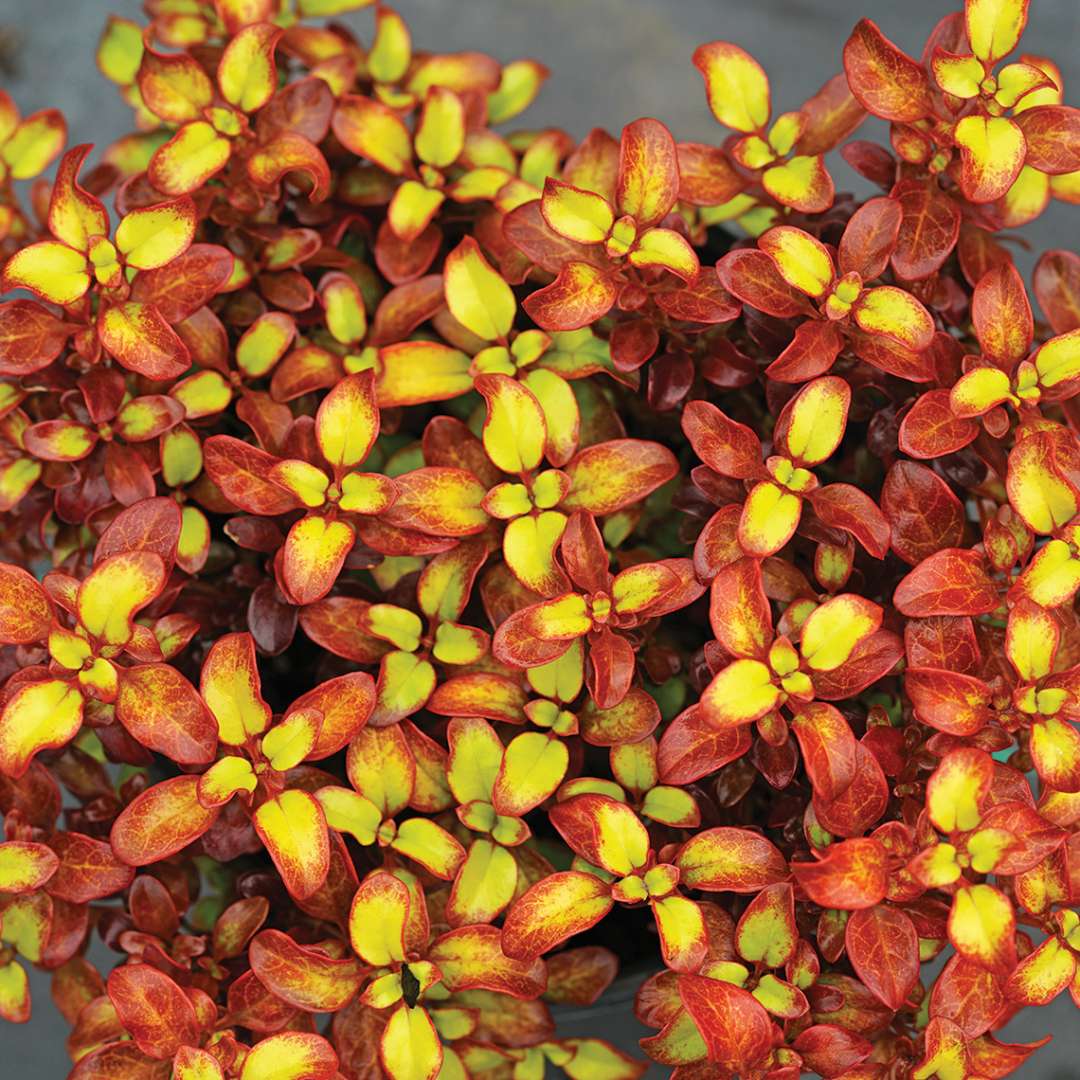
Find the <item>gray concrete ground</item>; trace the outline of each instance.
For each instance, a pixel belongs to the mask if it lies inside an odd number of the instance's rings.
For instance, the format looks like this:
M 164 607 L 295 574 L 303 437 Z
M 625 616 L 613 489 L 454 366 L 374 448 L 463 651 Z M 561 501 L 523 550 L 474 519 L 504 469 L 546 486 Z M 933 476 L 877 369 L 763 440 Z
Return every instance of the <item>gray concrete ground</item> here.
M 739 43 L 762 62 L 772 79 L 774 111 L 795 107 L 840 69 L 840 49 L 851 26 L 861 15 L 872 17 L 893 40 L 916 55 L 935 21 L 960 5 L 940 0 L 667 0 L 396 0 L 395 5 L 410 23 L 417 46 L 447 51 L 474 47 L 506 60 L 528 55 L 544 61 L 553 73 L 546 90 L 521 121 L 531 126 L 559 125 L 580 137 L 595 125 L 617 132 L 622 125 L 644 114 L 663 118 L 678 138 L 710 140 L 722 137 L 705 104 L 702 83 L 688 58 L 698 44 L 719 38 Z M 138 18 L 138 0 L 0 0 L 0 26 L 18 33 L 17 75 L 0 74 L 0 85 L 12 93 L 24 113 L 52 105 L 65 109 L 74 141 L 91 141 L 103 146 L 129 129 L 127 109 L 93 66 L 93 49 L 107 12 Z M 62 1043 L 66 1030 L 48 998 L 47 979 L 34 977 L 35 1011 L 28 1030 L 0 1024 L 0 1078 L 61 1080 L 69 1067 Z M 1075 1010 L 1065 994 L 1052 1007 L 1023 1016 L 1007 1030 L 1016 1040 L 1032 1040 L 1054 1032 L 1055 1042 L 1015 1075 L 1026 1080 L 1076 1080 L 1080 1075 L 1080 1047 Z M 1064 70 L 1067 100 L 1080 103 L 1080 1 L 1035 0 L 1024 42 L 1025 52 L 1054 57 Z M 565 1035 L 603 1035 L 632 1050 L 641 1034 L 626 1007 L 598 1008 L 591 1018 L 568 1017 Z M 1034 248 L 1080 246 L 1080 212 L 1056 203 L 1026 233 Z M 841 163 L 833 170 L 839 189 L 852 188 L 858 179 Z M 370 12 L 349 17 L 363 35 L 370 35 Z

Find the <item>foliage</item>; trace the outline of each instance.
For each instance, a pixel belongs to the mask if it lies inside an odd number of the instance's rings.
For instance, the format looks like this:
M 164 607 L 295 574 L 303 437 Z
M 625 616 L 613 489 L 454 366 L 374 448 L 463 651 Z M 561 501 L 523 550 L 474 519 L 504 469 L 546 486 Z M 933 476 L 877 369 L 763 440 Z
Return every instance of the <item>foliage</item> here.
M 0 305 L 0 810 L 0 1014 L 17 1023 L 30 1016 L 26 963 L 51 972 L 77 1080 L 535 1080 L 551 1065 L 575 1080 L 636 1080 L 646 1066 L 597 1038 L 561 1038 L 549 1005 L 592 1005 L 624 966 L 638 974 L 644 1052 L 679 1079 L 989 1080 L 1013 1073 L 1035 1048 L 995 1037 L 1017 1010 L 1080 991 L 1080 688 L 1080 256 L 1061 249 L 1041 255 L 1032 278 L 1038 321 L 1004 231 L 1036 218 L 1051 198 L 1080 202 L 1080 123 L 1051 60 L 1019 54 L 1027 0 L 971 0 L 936 26 L 920 59 L 907 56 L 864 19 L 843 47 L 843 70 L 799 109 L 774 116 L 766 73 L 737 45 L 713 41 L 693 54 L 721 132 L 714 144 L 680 143 L 654 118 L 575 141 L 560 129 L 498 132 L 532 102 L 548 72 L 537 62 L 416 51 L 400 15 L 379 4 L 364 42 L 336 20 L 366 0 L 147 0 L 148 27 L 111 18 L 97 48 L 99 66 L 135 111 L 137 130 L 88 163 L 54 110 L 24 118 L 0 97 L 2 287 L 17 294 Z M 882 194 L 838 195 L 825 156 L 835 149 Z M 851 137 L 869 112 L 889 123 L 890 149 Z M 118 958 L 108 973 L 87 958 L 94 937 Z

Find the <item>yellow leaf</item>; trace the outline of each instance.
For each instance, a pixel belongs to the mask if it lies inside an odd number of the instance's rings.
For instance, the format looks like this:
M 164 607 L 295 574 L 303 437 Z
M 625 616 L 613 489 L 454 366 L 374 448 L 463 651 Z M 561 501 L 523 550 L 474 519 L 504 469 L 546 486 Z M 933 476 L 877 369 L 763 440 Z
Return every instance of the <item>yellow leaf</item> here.
M 541 206 L 543 217 L 551 228 L 564 237 L 585 244 L 601 243 L 606 238 L 614 223 L 614 214 L 607 200 L 594 192 L 582 190 L 555 178 L 548 178 L 545 183 Z
M 181 195 L 194 191 L 228 164 L 232 149 L 230 141 L 219 134 L 209 122 L 200 120 L 185 124 L 167 143 L 157 149 L 151 160 L 148 172 L 154 186 L 166 195 Z
M 253 817 L 253 824 L 290 893 L 299 900 L 307 899 L 323 885 L 329 868 L 330 856 L 327 826 L 320 805 L 307 791 L 288 789 L 258 807 Z
M 243 112 L 254 112 L 266 104 L 277 89 L 277 73 L 274 61 L 274 49 L 282 31 L 267 21 L 243 27 L 231 39 L 225 49 L 218 66 L 218 84 L 225 100 Z
M 437 169 L 444 169 L 454 163 L 461 154 L 465 141 L 465 110 L 461 99 L 454 91 L 442 86 L 429 87 L 422 109 L 415 138 L 415 147 L 417 155 L 421 160 Z
M 380 1052 L 390 1080 L 433 1080 L 439 1073 L 443 1060 L 443 1047 L 430 1017 L 423 1007 L 411 1007 L 403 1002 L 391 1016 L 381 1037 Z
M 751 56 L 738 46 L 719 41 L 700 46 L 693 55 L 693 62 L 705 78 L 708 103 L 718 122 L 737 131 L 749 133 L 761 129 L 768 121 L 770 113 L 770 91 L 768 79 L 763 69 Z
M 0 716 L 0 771 L 15 779 L 24 773 L 34 755 L 42 749 L 65 745 L 79 731 L 83 713 L 83 699 L 77 688 L 67 682 L 55 679 L 22 685 L 8 700 Z
M 739 523 L 739 541 L 746 553 L 758 557 L 762 557 L 773 554 L 785 545 L 794 532 L 800 519 L 802 503 L 798 496 L 786 491 L 771 481 L 764 481 L 757 484 L 751 491 L 744 504 Z
M 4 144 L 2 152 L 3 161 L 8 167 L 11 178 L 18 180 L 37 177 L 60 152 L 66 139 L 66 126 L 60 114 L 55 110 L 46 110 L 34 114 L 22 121 Z
M 689 281 L 696 277 L 700 267 L 697 255 L 687 240 L 675 230 L 663 228 L 651 228 L 642 234 L 636 245 L 629 253 L 628 260 L 632 265 L 648 267 L 657 266 L 667 269 L 683 279 Z
M 850 656 L 857 644 L 879 628 L 882 618 L 882 611 L 877 605 L 852 593 L 831 598 L 811 612 L 803 626 L 800 649 L 808 666 L 814 670 L 831 671 L 843 664 Z
M 368 72 L 377 83 L 396 83 L 404 76 L 411 58 L 411 37 L 405 21 L 393 10 L 380 6 L 376 13 L 376 33 L 366 60 Z
M 272 710 L 261 697 L 261 685 L 255 661 L 254 642 L 248 633 L 226 635 L 215 642 L 203 663 L 199 691 L 217 720 L 221 742 L 236 746 L 244 744 L 249 737 L 261 735 L 269 725 Z
M 196 217 L 194 203 L 185 197 L 171 202 L 132 210 L 121 220 L 116 230 L 116 244 L 128 265 L 144 271 L 165 265 L 187 250 L 194 236 Z
M 484 398 L 487 404 L 487 413 L 482 434 L 484 448 L 490 460 L 504 472 L 516 475 L 529 472 L 539 465 L 543 457 L 546 438 L 546 428 L 543 411 L 533 394 L 519 382 L 505 375 L 480 375 L 475 381 L 475 388 Z
M 444 286 L 447 304 L 453 317 L 469 330 L 485 341 L 504 339 L 510 331 L 516 311 L 516 302 L 510 287 L 502 277 L 494 271 L 482 254 L 474 238 L 468 236 L 446 257 L 444 269 Z
M 785 408 L 781 418 L 783 434 L 782 444 L 788 455 L 803 465 L 812 466 L 826 460 L 840 443 L 845 430 L 851 394 L 850 389 L 844 380 L 834 376 L 825 376 L 806 384 Z
M 383 967 L 405 961 L 405 931 L 409 913 L 410 898 L 408 889 L 397 877 L 380 869 L 369 875 L 360 885 L 353 899 L 349 916 L 349 931 L 352 948 L 363 961 L 373 967 Z
M 96 566 L 80 587 L 77 599 L 77 608 L 80 622 L 91 636 L 113 645 L 124 644 L 130 640 L 132 632 L 131 620 L 135 613 L 158 595 L 165 582 L 166 572 L 164 564 L 158 555 L 143 550 L 115 555 Z
M 781 275 L 787 283 L 809 296 L 820 298 L 830 286 L 835 276 L 835 270 L 832 258 L 828 250 L 820 241 L 801 230 L 791 226 L 777 226 L 762 235 L 758 241 L 759 247 L 771 257 Z
M 420 236 L 428 226 L 446 197 L 442 190 L 427 187 L 417 181 L 410 179 L 400 185 L 395 192 L 388 209 L 388 221 L 393 232 L 401 241 L 410 242 Z
M 961 185 L 966 198 L 975 203 L 990 202 L 1005 195 L 1016 179 L 1023 165 L 1026 149 L 1024 136 L 1017 124 L 1007 117 L 986 117 L 979 114 L 963 117 L 956 125 L 954 139 L 961 151 Z
M 950 392 L 949 401 L 950 409 L 958 418 L 970 418 L 980 416 L 1011 397 L 1011 383 L 1007 373 L 995 367 L 979 367 L 967 372 L 955 383 Z
M 1035 366 L 1039 376 L 1039 382 L 1042 387 L 1049 388 L 1080 376 L 1080 329 L 1074 329 L 1049 340 L 1038 349 L 1034 357 Z
M 320 788 L 314 793 L 323 810 L 329 828 L 352 835 L 361 845 L 369 845 L 375 842 L 377 831 L 382 822 L 382 816 L 378 808 L 371 801 L 352 789 L 333 785 L 328 785 Z
M 1012 51 L 1019 41 L 1026 23 L 1028 4 L 1027 0 L 965 0 L 965 19 L 969 43 L 975 56 L 982 61 L 992 64 Z
M 316 710 L 296 709 L 262 736 L 261 749 L 274 770 L 284 772 L 295 767 L 305 760 L 314 747 L 322 721 L 322 714 Z
M 350 469 L 360 464 L 367 456 L 379 432 L 379 412 L 375 400 L 373 373 L 369 371 L 349 376 L 339 382 L 322 402 L 316 415 L 315 432 L 319 447 L 329 464 L 339 469 Z
M 705 718 L 710 725 L 720 728 L 752 722 L 772 710 L 779 700 L 780 690 L 773 684 L 770 669 L 758 660 L 738 659 L 720 671 L 707 686 L 701 697 L 701 705 Z
M 21 248 L 8 261 L 4 269 L 3 289 L 25 288 L 54 303 L 65 305 L 73 304 L 87 292 L 91 281 L 85 256 L 64 244 L 54 241 L 44 241 Z

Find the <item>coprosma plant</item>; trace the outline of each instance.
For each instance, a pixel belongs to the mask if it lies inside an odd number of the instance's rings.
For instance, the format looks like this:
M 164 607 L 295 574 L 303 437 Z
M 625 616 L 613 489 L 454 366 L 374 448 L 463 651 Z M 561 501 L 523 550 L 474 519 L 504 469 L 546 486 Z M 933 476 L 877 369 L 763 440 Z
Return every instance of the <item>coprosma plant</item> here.
M 773 116 L 766 73 L 737 45 L 713 41 L 693 54 L 720 130 L 715 144 L 680 143 L 654 118 L 576 141 L 560 129 L 497 131 L 529 106 L 548 72 L 534 61 L 414 51 L 402 17 L 380 3 L 365 45 L 344 24 L 304 21 L 367 6 L 360 0 L 147 0 L 148 27 L 110 19 L 97 61 L 136 113 L 136 128 L 89 167 L 55 110 L 24 118 L 0 96 L 3 289 L 23 292 L 0 305 L 0 810 L 0 1013 L 18 1023 L 31 1013 L 25 963 L 52 973 L 52 998 L 71 1026 L 72 1080 L 537 1080 L 551 1064 L 575 1080 L 636 1080 L 646 1065 L 597 1038 L 561 1038 L 548 1005 L 594 1003 L 624 966 L 638 973 L 644 1052 L 680 1080 L 993 1080 L 1017 1070 L 1035 1048 L 995 1037 L 1019 1009 L 1080 991 L 1080 620 L 1080 257 L 1055 249 L 1034 265 L 1038 323 L 1005 235 L 1057 199 L 1080 202 L 1080 124 L 1052 60 L 1015 53 L 1027 18 L 1027 0 L 972 0 L 939 23 L 916 61 L 863 19 L 843 47 L 843 69 L 799 109 Z M 824 155 L 835 150 L 881 194 L 838 197 Z M 891 149 L 850 138 L 869 112 L 889 123 Z M 31 179 L 24 211 L 13 182 Z

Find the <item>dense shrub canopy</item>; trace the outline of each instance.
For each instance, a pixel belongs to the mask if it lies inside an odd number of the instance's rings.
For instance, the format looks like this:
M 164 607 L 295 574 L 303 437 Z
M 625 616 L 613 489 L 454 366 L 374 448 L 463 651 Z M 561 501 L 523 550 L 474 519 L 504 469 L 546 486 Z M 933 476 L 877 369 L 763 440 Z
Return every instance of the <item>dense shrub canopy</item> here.
M 994 1037 L 1019 1008 L 1080 992 L 1080 629 L 1074 597 L 1080 585 L 1080 257 L 1059 249 L 1038 258 L 1029 291 L 1006 236 L 1057 199 L 1080 202 L 1080 122 L 1051 59 L 1017 54 L 1027 0 L 972 0 L 935 27 L 920 60 L 907 56 L 864 19 L 843 46 L 843 68 L 798 110 L 775 113 L 765 72 L 738 45 L 715 41 L 693 54 L 718 128 L 714 144 L 681 143 L 655 118 L 575 140 L 561 130 L 508 130 L 548 75 L 539 62 L 416 51 L 402 17 L 380 4 L 364 41 L 335 19 L 366 0 L 146 0 L 147 27 L 111 18 L 96 59 L 136 114 L 136 131 L 93 157 L 52 109 L 25 118 L 0 94 L 0 286 L 0 795 L 0 1015 L 19 1023 L 31 1012 L 25 964 L 49 970 L 78 1080 L 538 1080 L 550 1064 L 575 1080 L 636 1080 L 647 1066 L 598 1038 L 562 1038 L 548 1006 L 593 1004 L 622 969 L 637 976 L 643 1052 L 682 1080 L 993 1080 L 1016 1070 L 1034 1049 Z M 836 149 L 880 194 L 837 195 L 825 156 Z M 868 113 L 889 122 L 889 148 L 853 137 Z

